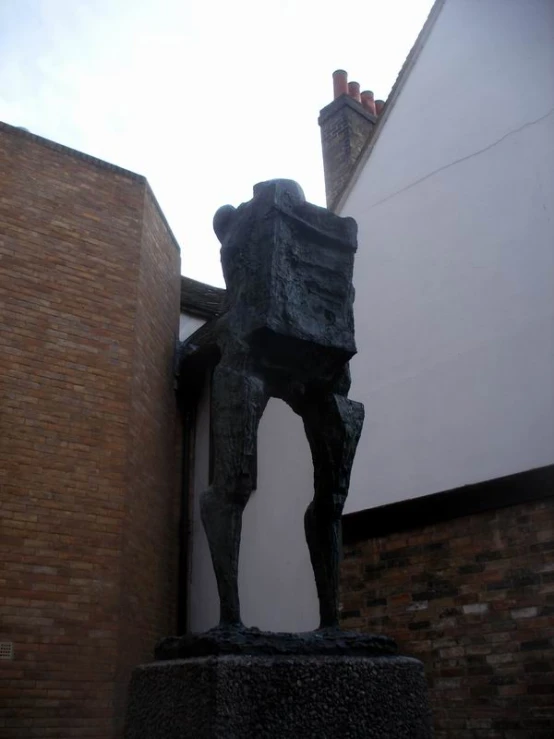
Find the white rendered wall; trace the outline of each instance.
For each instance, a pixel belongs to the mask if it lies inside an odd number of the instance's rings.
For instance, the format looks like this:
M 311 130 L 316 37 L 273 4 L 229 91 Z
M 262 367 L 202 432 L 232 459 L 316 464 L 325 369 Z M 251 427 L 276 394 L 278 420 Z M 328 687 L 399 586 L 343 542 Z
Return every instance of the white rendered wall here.
M 359 247 L 355 272 L 358 355 L 352 363 L 353 381 L 351 397 L 366 404 L 366 421 L 355 464 L 347 512 L 445 490 L 554 463 L 554 3 L 550 0 L 447 0 L 426 44 L 394 106 L 365 167 L 342 208 L 341 215 L 355 217 L 359 224 Z
M 185 313 L 180 313 L 179 337 L 180 341 L 183 341 L 191 335 L 206 322 L 205 320 Z
M 303 529 L 304 512 L 313 495 L 313 476 L 310 451 L 301 420 L 282 401 L 270 399 L 260 425 L 258 440 L 259 459 L 258 490 L 253 494 L 244 514 L 242 542 L 239 569 L 239 583 L 243 620 L 246 624 L 272 630 L 308 630 L 316 627 L 318 622 L 317 596 Z M 199 497 L 208 486 L 209 462 L 209 384 L 207 380 L 198 405 L 195 439 L 189 579 L 189 628 L 194 631 L 202 631 L 215 625 L 219 617 L 217 591 L 206 537 L 200 520 Z M 184 340 L 206 322 L 202 319 L 180 314 L 180 341 Z
M 239 566 L 239 589 L 243 620 L 246 625 L 272 630 L 310 630 L 318 625 L 317 596 L 303 530 L 304 512 L 312 496 L 313 487 L 310 452 L 301 421 L 283 402 L 271 398 L 261 421 L 258 442 L 259 456 L 258 489 L 252 496 L 245 510 Z M 206 386 L 200 403 L 197 429 L 193 505 L 190 595 L 189 602 L 189 628 L 193 631 L 203 631 L 217 624 L 219 612 L 216 586 L 206 537 L 200 520 L 199 497 L 208 484 L 209 413 L 208 390 Z
M 353 384 L 350 396 L 366 405 L 366 422 L 355 463 L 347 512 L 428 494 L 554 462 L 554 2 L 542 0 L 448 0 L 389 117 L 366 166 L 340 213 L 357 218 L 360 228 L 355 278 L 358 355 L 352 361 Z M 309 629 L 317 625 L 317 601 L 301 521 L 312 492 L 311 458 L 300 420 L 283 403 L 270 401 L 259 430 L 259 486 L 245 512 L 239 582 L 245 623 L 269 629 Z M 206 396 L 198 429 L 191 575 L 190 628 L 199 631 L 215 624 L 218 614 L 216 590 L 205 537 L 198 516 L 198 495 L 207 485 L 208 414 Z

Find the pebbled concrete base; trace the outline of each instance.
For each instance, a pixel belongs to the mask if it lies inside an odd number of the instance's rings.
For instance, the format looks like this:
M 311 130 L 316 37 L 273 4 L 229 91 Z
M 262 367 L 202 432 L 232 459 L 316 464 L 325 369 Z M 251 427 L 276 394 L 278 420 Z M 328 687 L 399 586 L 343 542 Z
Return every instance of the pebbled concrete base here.
M 137 667 L 132 675 L 124 739 L 431 739 L 433 733 L 423 666 L 418 660 L 400 656 L 378 657 L 313 657 L 309 656 L 271 657 L 225 656 L 155 662 Z

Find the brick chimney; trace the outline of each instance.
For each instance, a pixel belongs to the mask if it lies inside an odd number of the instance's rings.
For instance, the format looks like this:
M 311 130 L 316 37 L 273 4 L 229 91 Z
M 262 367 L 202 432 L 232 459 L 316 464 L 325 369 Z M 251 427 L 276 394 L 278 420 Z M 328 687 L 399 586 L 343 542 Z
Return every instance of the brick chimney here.
M 360 94 L 360 85 L 356 82 L 348 82 L 347 73 L 343 70 L 338 70 L 333 73 L 334 100 L 320 111 L 319 122 L 321 133 L 327 204 L 329 207 L 334 204 L 344 188 L 361 151 L 373 129 L 377 119 L 376 104 L 373 99 L 373 93 L 366 91 Z

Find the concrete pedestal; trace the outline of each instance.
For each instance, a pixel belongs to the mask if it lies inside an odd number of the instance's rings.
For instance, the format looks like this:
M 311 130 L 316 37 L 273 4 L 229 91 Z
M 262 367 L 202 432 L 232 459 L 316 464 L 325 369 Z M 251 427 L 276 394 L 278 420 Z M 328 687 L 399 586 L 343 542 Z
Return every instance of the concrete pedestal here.
M 132 676 L 126 722 L 125 739 L 324 739 L 429 739 L 433 736 L 423 665 L 415 659 L 398 656 L 377 657 L 319 656 L 224 656 L 155 662 L 137 667 Z

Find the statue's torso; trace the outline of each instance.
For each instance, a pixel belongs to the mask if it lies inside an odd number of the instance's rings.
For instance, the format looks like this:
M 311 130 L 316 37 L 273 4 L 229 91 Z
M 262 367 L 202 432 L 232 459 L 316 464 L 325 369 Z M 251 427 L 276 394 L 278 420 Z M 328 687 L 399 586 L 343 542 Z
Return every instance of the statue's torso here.
M 252 201 L 237 208 L 234 225 L 221 249 L 229 297 L 229 313 L 226 320 L 227 332 L 251 352 L 254 360 L 264 366 L 299 373 L 305 379 L 330 376 L 346 363 L 356 351 L 354 339 L 352 270 L 356 245 L 355 223 L 349 219 L 341 218 L 321 208 L 304 203 L 295 207 L 276 198 L 262 202 Z

